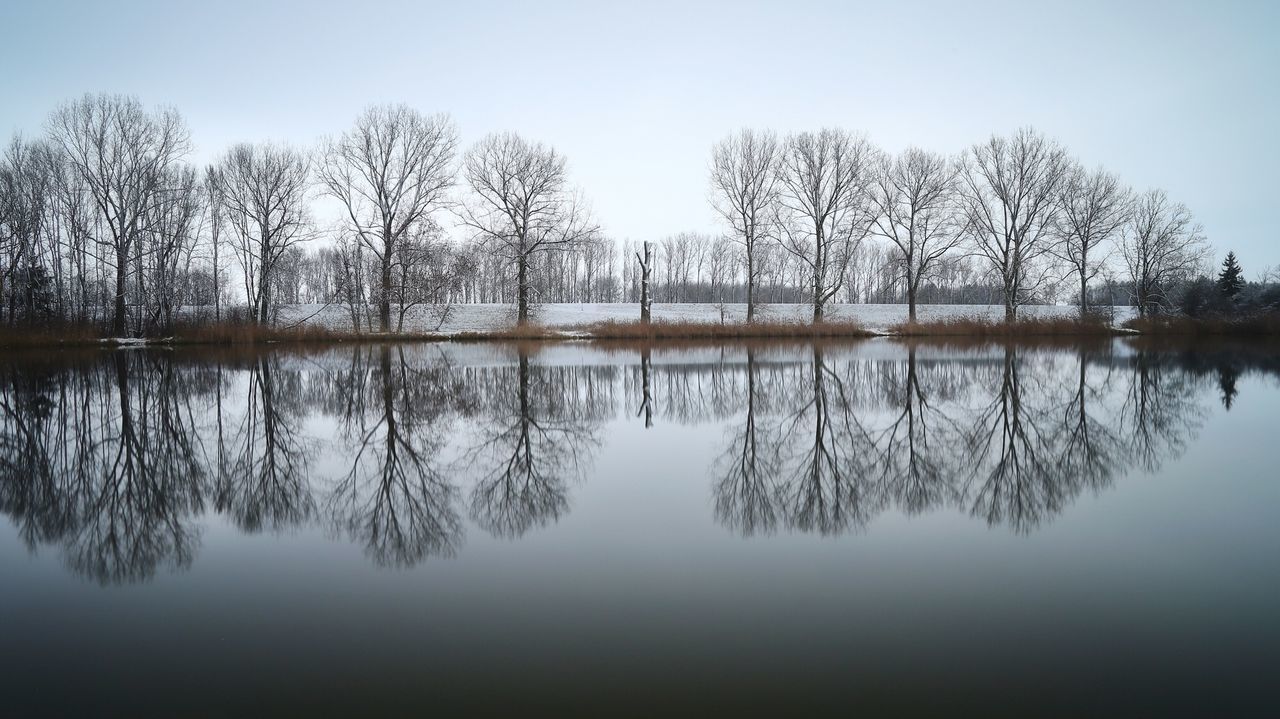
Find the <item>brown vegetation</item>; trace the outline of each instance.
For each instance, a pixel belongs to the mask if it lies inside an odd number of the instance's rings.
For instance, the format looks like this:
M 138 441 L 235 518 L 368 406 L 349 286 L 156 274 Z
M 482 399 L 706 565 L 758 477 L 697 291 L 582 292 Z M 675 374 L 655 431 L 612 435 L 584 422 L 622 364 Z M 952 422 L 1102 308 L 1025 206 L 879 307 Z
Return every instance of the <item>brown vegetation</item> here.
M 656 321 L 651 323 L 607 321 L 565 329 L 536 325 L 515 326 L 500 329 L 454 333 L 368 333 L 334 330 L 312 325 L 277 328 L 249 322 L 180 325 L 162 336 L 147 338 L 145 344 L 170 345 L 258 345 L 262 344 L 412 341 L 455 341 L 459 342 L 583 340 L 602 341 L 676 341 L 776 340 L 853 339 L 886 335 L 903 338 L 949 338 L 979 340 L 1000 340 L 1026 338 L 1100 338 L 1118 335 L 1225 336 L 1280 336 L 1280 313 L 1234 318 L 1194 318 L 1183 316 L 1161 316 L 1132 319 L 1117 329 L 1101 318 L 1030 318 L 1011 322 L 971 318 L 897 324 L 882 333 L 869 330 L 854 322 L 763 322 L 722 324 L 699 322 Z M 102 328 L 91 325 L 70 325 L 45 328 L 23 327 L 0 329 L 0 348 L 107 346 L 129 342 L 103 336 Z
M 588 325 L 580 329 L 583 335 L 592 339 L 646 339 L 653 340 L 686 339 L 789 338 L 871 337 L 877 335 L 854 322 L 824 322 L 814 323 L 792 322 L 765 322 L 722 324 L 695 322 L 653 322 L 649 323 L 608 321 Z
M 977 338 L 1001 338 L 1063 336 L 1102 336 L 1122 333 L 1101 319 L 1073 318 L 1029 318 L 1008 322 L 969 318 L 899 324 L 891 327 L 889 332 L 895 336 L 912 337 L 951 336 Z
M 1194 318 L 1183 315 L 1159 316 L 1151 316 L 1135 318 L 1124 323 L 1125 328 L 1147 335 L 1219 336 L 1224 335 L 1236 336 L 1249 335 L 1280 335 L 1280 312 L 1272 312 L 1238 317 L 1224 317 Z

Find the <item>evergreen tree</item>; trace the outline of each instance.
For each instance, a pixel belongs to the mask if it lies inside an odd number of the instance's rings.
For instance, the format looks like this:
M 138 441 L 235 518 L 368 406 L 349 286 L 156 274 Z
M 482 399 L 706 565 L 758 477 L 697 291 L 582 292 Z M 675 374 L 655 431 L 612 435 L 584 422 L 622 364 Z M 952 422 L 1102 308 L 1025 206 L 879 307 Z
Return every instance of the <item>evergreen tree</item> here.
M 1236 259 L 1234 252 L 1229 252 L 1222 264 L 1222 268 L 1217 279 L 1217 286 L 1220 293 L 1227 298 L 1234 300 L 1244 288 L 1245 284 L 1242 270 Z

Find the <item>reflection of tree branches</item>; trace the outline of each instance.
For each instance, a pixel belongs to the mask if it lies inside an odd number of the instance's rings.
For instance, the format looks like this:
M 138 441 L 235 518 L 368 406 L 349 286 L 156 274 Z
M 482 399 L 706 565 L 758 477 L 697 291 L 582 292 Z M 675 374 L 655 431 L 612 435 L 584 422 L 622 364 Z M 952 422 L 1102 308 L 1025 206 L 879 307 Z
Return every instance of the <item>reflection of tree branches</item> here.
M 307 479 L 307 446 L 299 431 L 301 386 L 298 372 L 281 370 L 277 357 L 263 356 L 257 357 L 249 371 L 246 408 L 233 438 L 233 446 L 217 486 L 216 503 L 218 510 L 229 514 L 242 529 L 253 533 L 266 528 L 277 530 L 298 525 L 310 517 L 314 510 L 314 503 Z
M 1030 392 L 1025 385 L 1016 348 L 1008 346 L 1005 350 L 1001 383 L 994 400 L 980 411 L 967 440 L 967 445 L 974 463 L 973 480 L 978 482 L 970 500 L 972 514 L 984 517 L 989 524 L 1007 523 L 1017 532 L 1028 532 L 1064 505 L 1063 478 L 1055 462 L 1054 439 L 1051 433 L 1059 427 L 1041 415 L 1043 408 L 1034 406 Z
M 746 413 L 742 425 L 732 432 L 729 446 L 717 461 L 717 481 L 714 489 L 717 521 L 748 537 L 758 532 L 769 534 L 775 531 L 780 513 L 778 488 L 775 482 L 779 472 L 779 450 L 776 433 L 768 428 L 759 405 L 755 352 L 748 349 L 746 368 Z
M 462 538 L 462 523 L 455 505 L 457 488 L 448 481 L 437 461 L 444 443 L 443 424 L 451 394 L 458 389 L 443 374 L 411 369 L 400 347 L 393 364 L 391 346 L 379 346 L 377 370 L 367 373 L 363 364 L 363 350 L 354 350 L 353 372 L 374 381 L 350 383 L 368 388 L 368 398 L 352 405 L 371 410 L 346 416 L 348 427 L 355 428 L 355 450 L 350 470 L 337 482 L 328 504 L 335 520 L 351 536 L 363 542 L 369 555 L 380 565 L 409 567 L 432 555 L 453 556 Z
M 66 541 L 67 562 L 73 569 L 102 583 L 131 582 L 150 577 L 159 566 L 188 567 L 194 553 L 199 533 L 187 524 L 188 517 L 201 511 L 206 474 L 193 443 L 195 432 L 180 410 L 181 382 L 172 363 L 163 361 L 147 366 L 144 357 L 121 352 L 113 354 L 115 388 L 104 385 L 97 406 L 85 405 L 101 413 L 94 443 L 80 446 L 92 452 L 77 463 L 81 469 L 91 471 L 97 482 L 80 484 L 89 489 L 82 497 L 78 526 Z M 136 370 L 132 365 L 135 356 L 143 366 Z
M 1195 399 L 1196 376 L 1188 372 L 1174 371 L 1160 361 L 1159 357 L 1151 353 L 1138 352 L 1133 359 L 1130 381 L 1122 410 L 1123 431 L 1130 442 L 1129 453 L 1145 471 L 1152 472 L 1158 470 L 1165 458 L 1180 456 L 1203 420 L 1204 410 Z
M 76 406 L 72 394 L 85 385 L 64 374 L 24 371 L 11 366 L 4 369 L 4 389 L 0 394 L 0 481 L 0 511 L 14 518 L 24 542 L 32 549 L 39 543 L 59 540 L 74 527 L 77 520 L 75 496 L 66 485 L 71 466 L 67 458 L 79 453 L 55 451 L 57 447 L 76 448 L 82 420 L 74 423 L 67 415 L 68 405 Z
M 811 397 L 783 420 L 783 446 L 803 448 L 783 458 L 786 477 L 781 490 L 790 525 L 802 531 L 818 531 L 823 534 L 835 534 L 862 527 L 882 506 L 883 496 L 869 480 L 865 461 L 869 454 L 870 437 L 855 416 L 853 402 L 841 378 L 826 365 L 821 347 L 814 346 L 811 377 Z
M 953 467 L 959 458 L 947 452 L 952 449 L 950 439 L 959 435 L 955 422 L 930 403 L 921 381 L 917 361 L 917 350 L 914 344 L 909 347 L 904 376 L 900 373 L 890 373 L 884 392 L 891 406 L 899 408 L 888 424 L 875 435 L 876 460 L 873 465 L 879 470 L 880 482 L 888 495 L 908 514 L 918 514 L 955 501 L 959 498 L 960 490 L 953 482 Z
M 1110 485 L 1118 470 L 1124 466 L 1123 442 L 1109 422 L 1090 411 L 1090 407 L 1105 409 L 1106 391 L 1090 385 L 1087 376 L 1087 355 L 1083 350 L 1079 356 L 1076 386 L 1063 411 L 1064 435 L 1058 461 L 1061 474 L 1070 478 L 1072 483 L 1098 490 Z M 1110 388 L 1109 375 L 1102 387 Z
M 498 536 L 515 538 L 534 528 L 556 521 L 568 509 L 567 482 L 580 476 L 591 451 L 599 444 L 593 406 L 605 402 L 612 408 L 611 397 L 591 392 L 590 377 L 585 377 L 585 395 L 577 372 L 532 370 L 527 354 L 521 351 L 514 375 L 509 368 L 494 368 L 495 377 L 506 387 L 501 399 L 492 409 L 492 416 L 482 418 L 476 429 L 476 441 L 464 454 L 463 461 L 479 474 L 470 499 L 472 517 L 486 530 Z

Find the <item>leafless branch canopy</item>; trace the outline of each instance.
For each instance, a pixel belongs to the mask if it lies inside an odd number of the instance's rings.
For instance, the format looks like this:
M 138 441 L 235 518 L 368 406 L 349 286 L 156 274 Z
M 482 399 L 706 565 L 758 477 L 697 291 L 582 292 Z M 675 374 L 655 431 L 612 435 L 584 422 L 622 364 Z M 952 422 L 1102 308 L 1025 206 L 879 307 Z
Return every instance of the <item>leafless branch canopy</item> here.
M 432 213 L 444 207 L 454 179 L 454 161 L 457 149 L 457 130 L 446 115 L 425 116 L 402 104 L 369 107 L 356 121 L 354 128 L 337 138 L 324 141 L 317 164 L 317 173 L 324 192 L 342 202 L 350 232 L 377 258 L 380 274 L 378 305 L 382 332 L 390 330 L 391 304 L 396 265 L 406 259 L 415 259 L 418 254 L 401 252 L 403 245 L 430 232 Z M 415 269 L 401 267 L 401 278 Z
M 1203 268 L 1208 254 L 1203 232 L 1185 205 L 1171 202 L 1163 190 L 1149 190 L 1137 198 L 1130 220 L 1125 228 L 1121 251 L 1126 270 L 1133 285 L 1134 299 L 1140 314 L 1152 314 L 1173 306 L 1170 291 L 1175 281 L 1186 277 Z
M 873 149 L 866 139 L 839 129 L 826 128 L 816 132 L 803 132 L 786 137 L 779 163 L 779 187 L 777 223 L 783 248 L 806 266 L 812 273 L 811 290 L 815 321 L 822 321 L 825 304 L 841 289 L 849 262 L 869 230 L 874 214 L 870 198 Z
M 576 247 L 597 237 L 600 231 L 583 199 L 568 183 L 565 158 L 550 147 L 528 141 L 513 132 L 488 135 L 465 154 L 463 174 L 471 193 L 458 212 L 462 224 L 472 231 L 477 240 L 515 265 L 518 285 L 518 322 L 523 325 L 529 318 L 530 286 L 529 268 L 543 255 Z
M 973 243 L 975 253 L 986 261 L 1003 291 L 1006 319 L 1016 319 L 1018 307 L 1026 302 L 1050 277 L 1051 232 L 1057 215 L 1057 191 L 1069 167 L 1067 152 L 1055 142 L 1030 128 L 1022 128 L 1009 137 L 992 136 L 987 142 L 974 145 L 965 156 L 960 174 L 959 195 L 965 217 L 966 234 Z

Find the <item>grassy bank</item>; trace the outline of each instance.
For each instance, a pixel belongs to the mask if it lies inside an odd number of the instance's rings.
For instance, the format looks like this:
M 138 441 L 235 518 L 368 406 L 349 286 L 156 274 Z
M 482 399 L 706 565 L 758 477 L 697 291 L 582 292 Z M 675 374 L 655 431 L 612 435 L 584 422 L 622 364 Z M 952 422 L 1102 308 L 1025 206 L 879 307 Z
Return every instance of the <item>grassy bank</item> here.
M 1201 337 L 1224 336 L 1280 336 L 1280 313 L 1270 313 L 1236 318 L 1219 317 L 1213 318 L 1195 318 L 1183 316 L 1160 316 L 1136 318 L 1123 324 L 1125 328 L 1144 335 L 1171 335 Z
M 1089 318 L 1033 318 L 1021 319 L 1010 323 L 977 319 L 963 318 L 929 322 L 903 323 L 890 327 L 888 333 L 900 337 L 959 337 L 982 338 L 1057 337 L 1084 336 L 1097 337 L 1129 333 L 1117 329 L 1104 320 Z
M 648 323 L 608 321 L 587 325 L 578 330 L 581 336 L 603 340 L 648 340 L 794 338 L 872 337 L 878 335 L 857 323 L 848 321 L 816 323 L 792 322 L 764 322 L 721 324 L 698 322 L 681 322 L 657 321 Z
M 1280 337 L 1280 313 L 1241 318 L 1196 318 L 1173 316 L 1134 319 L 1117 328 L 1101 318 L 1029 318 L 1010 323 L 994 320 L 968 318 L 897 324 L 879 333 L 850 320 L 820 323 L 785 321 L 728 324 L 690 321 L 656 321 L 646 324 L 635 321 L 606 321 L 566 328 L 533 324 L 492 330 L 443 333 L 382 333 L 337 331 L 313 325 L 278 328 L 246 323 L 226 323 L 179 326 L 162 335 L 140 339 L 118 339 L 104 336 L 100 328 L 92 326 L 14 327 L 0 330 L 0 348 L 113 346 L 141 344 L 167 346 L 206 345 L 255 345 L 284 343 L 554 341 L 572 340 L 661 342 L 687 340 L 710 342 L 757 339 L 804 340 L 890 336 L 908 338 L 963 338 L 983 340 L 1030 338 L 1101 338 L 1119 335 L 1215 337 Z

